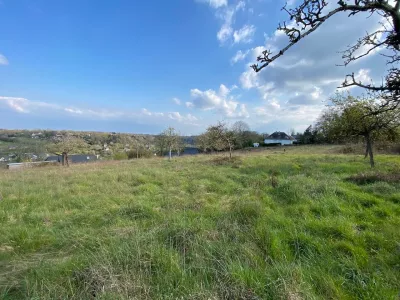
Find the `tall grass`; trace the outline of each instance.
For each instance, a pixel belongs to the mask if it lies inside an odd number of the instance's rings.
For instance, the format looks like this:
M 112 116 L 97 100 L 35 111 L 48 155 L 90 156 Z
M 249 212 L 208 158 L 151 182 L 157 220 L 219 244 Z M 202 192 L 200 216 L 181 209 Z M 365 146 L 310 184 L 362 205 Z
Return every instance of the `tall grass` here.
M 391 179 L 400 168 L 399 156 L 379 156 L 377 171 L 372 174 L 362 156 L 327 155 L 318 147 L 318 154 L 296 149 L 262 151 L 254 155 L 241 155 L 230 162 L 218 156 L 204 156 L 176 158 L 171 161 L 156 159 L 100 163 L 89 165 L 74 165 L 69 168 L 53 168 L 11 171 L 0 171 L 0 260 L 0 298 L 9 299 L 397 299 L 400 287 L 400 183 Z M 360 180 L 369 174 L 373 181 Z

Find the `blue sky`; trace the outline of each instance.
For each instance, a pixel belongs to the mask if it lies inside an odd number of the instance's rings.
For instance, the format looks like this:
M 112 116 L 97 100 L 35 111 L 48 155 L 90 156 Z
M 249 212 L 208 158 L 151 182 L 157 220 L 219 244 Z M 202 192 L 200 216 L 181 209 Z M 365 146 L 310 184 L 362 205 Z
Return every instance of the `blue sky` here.
M 216 121 L 223 120 L 230 123 L 240 120 L 247 122 L 252 129 L 264 132 L 290 129 L 303 130 L 314 121 L 347 73 L 354 72 L 364 81 L 381 80 L 384 69 L 381 58 L 376 53 L 346 68 L 334 67 L 342 61 L 338 52 L 365 32 L 378 27 L 379 15 L 366 20 L 364 16 L 358 16 L 349 20 L 345 14 L 332 20 L 270 67 L 257 74 L 248 67 L 264 48 L 278 49 L 288 41 L 276 31 L 277 23 L 287 18 L 281 10 L 284 0 L 156 0 L 138 1 L 126 0 L 104 1 L 84 0 L 0 0 L 0 128 L 61 129 L 156 133 L 168 126 L 175 127 L 184 134 L 197 134 Z M 295 1 L 290 1 L 289 5 L 296 5 Z

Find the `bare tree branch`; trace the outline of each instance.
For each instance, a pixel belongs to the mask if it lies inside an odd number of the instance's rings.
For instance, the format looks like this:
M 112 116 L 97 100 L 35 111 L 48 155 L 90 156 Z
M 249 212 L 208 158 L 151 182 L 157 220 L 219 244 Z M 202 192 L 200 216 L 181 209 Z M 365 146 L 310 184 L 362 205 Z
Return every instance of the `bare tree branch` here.
M 283 31 L 289 39 L 288 45 L 276 53 L 266 49 L 257 59 L 260 64 L 255 64 L 251 66 L 255 72 L 259 72 L 280 57 L 287 51 L 297 43 L 312 33 L 335 14 L 342 12 L 347 12 L 349 17 L 364 12 L 369 13 L 369 17 L 375 13 L 380 15 L 386 19 L 387 23 L 381 22 L 380 24 L 382 28 L 357 40 L 355 44 L 342 51 L 343 65 L 345 66 L 352 62 L 367 56 L 373 52 L 383 49 L 390 51 L 394 54 L 380 53 L 388 59 L 387 64 L 393 66 L 390 67 L 383 83 L 379 86 L 364 83 L 356 79 L 354 74 L 347 75 L 341 87 L 345 88 L 355 86 L 365 89 L 370 92 L 376 93 L 376 97 L 383 99 L 385 103 L 394 102 L 386 107 L 397 108 L 400 100 L 400 72 L 397 65 L 400 60 L 400 0 L 395 1 L 393 6 L 386 0 L 338 0 L 336 8 L 326 12 L 328 4 L 325 0 L 304 0 L 298 7 L 289 10 L 286 5 L 282 9 L 288 13 L 291 23 L 287 23 L 279 24 L 278 30 Z

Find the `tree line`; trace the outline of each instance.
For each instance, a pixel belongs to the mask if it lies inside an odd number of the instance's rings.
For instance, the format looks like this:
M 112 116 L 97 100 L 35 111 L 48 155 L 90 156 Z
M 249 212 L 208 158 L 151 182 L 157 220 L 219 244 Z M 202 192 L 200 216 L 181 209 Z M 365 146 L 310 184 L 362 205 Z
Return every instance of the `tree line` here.
M 254 143 L 262 143 L 263 139 L 263 135 L 251 130 L 248 124 L 242 121 L 237 121 L 231 126 L 223 121 L 208 127 L 205 132 L 194 138 L 194 145 L 186 143 L 177 130 L 171 127 L 168 128 L 155 137 L 155 145 L 158 155 L 167 155 L 170 159 L 175 152 L 178 156 L 183 152 L 186 147 L 197 147 L 200 152 L 207 153 L 218 151 L 229 151 L 231 157 L 234 149 L 242 149 L 248 147 L 252 147 Z

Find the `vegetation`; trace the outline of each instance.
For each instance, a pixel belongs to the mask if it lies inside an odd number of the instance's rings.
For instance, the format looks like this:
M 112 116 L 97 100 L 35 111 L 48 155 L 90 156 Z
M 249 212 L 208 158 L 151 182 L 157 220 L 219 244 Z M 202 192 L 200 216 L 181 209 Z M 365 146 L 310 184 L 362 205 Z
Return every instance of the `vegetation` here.
M 168 156 L 171 161 L 172 155 L 172 151 L 178 151 L 178 157 L 181 150 L 182 150 L 183 146 L 182 147 L 183 142 L 182 142 L 178 132 L 173 128 L 169 127 L 156 137 L 156 146 L 159 150 L 160 155 L 164 155 L 164 151 L 168 151 Z
M 197 137 L 196 142 L 197 147 L 203 152 L 224 151 L 229 151 L 230 157 L 232 157 L 232 153 L 234 149 L 243 149 L 247 147 L 253 147 L 253 143 L 260 143 L 263 139 L 263 135 L 256 132 L 250 130 L 250 128 L 248 124 L 242 121 L 237 121 L 231 127 L 229 124 L 222 122 L 218 122 L 217 124 L 209 126 L 205 132 Z
M 53 167 L 11 172 L 0 171 L 0 298 L 5 299 L 263 299 L 397 299 L 400 286 L 399 268 L 400 210 L 399 156 L 382 155 L 377 157 L 377 167 L 371 171 L 361 155 L 337 155 L 343 148 L 335 146 L 289 147 L 284 152 L 278 148 L 259 149 L 247 156 L 235 156 L 230 160 L 221 154 L 178 158 L 170 160 L 156 159 L 74 165 L 69 168 Z
M 153 156 L 158 149 L 157 140 L 158 136 L 152 135 L 138 134 L 94 132 L 66 131 L 32 130 L 6 130 L 0 129 L 0 158 L 5 157 L 9 161 L 16 162 L 36 160 L 42 160 L 46 158 L 46 155 L 65 152 L 69 154 L 93 154 L 98 155 L 103 159 L 114 159 L 114 157 L 122 158 L 127 154 L 129 159 L 149 157 Z M 181 151 L 185 147 L 189 145 L 194 145 L 194 136 L 179 137 L 177 149 Z M 32 159 L 34 153 L 36 159 Z
M 365 154 L 365 158 L 370 157 L 370 164 L 373 168 L 375 164 L 374 160 L 373 145 L 376 141 L 381 140 L 385 141 L 394 140 L 399 137 L 400 119 L 400 110 L 387 110 L 381 113 L 379 104 L 369 99 L 355 98 L 349 95 L 345 96 L 341 94 L 337 94 L 332 100 L 333 104 L 320 118 L 318 126 L 320 130 L 326 138 L 332 141 L 338 140 L 346 138 L 363 137 L 366 147 Z

